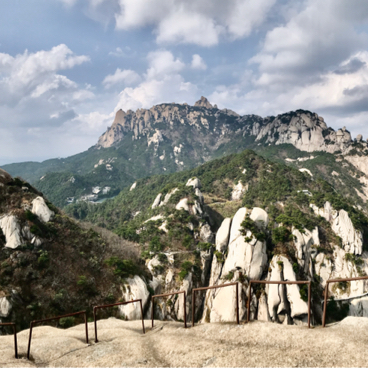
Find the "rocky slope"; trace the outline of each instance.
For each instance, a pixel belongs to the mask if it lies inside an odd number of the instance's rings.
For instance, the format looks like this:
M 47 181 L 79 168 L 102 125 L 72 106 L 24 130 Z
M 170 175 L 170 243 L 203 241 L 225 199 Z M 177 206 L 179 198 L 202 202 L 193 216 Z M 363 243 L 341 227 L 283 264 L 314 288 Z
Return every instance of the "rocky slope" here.
M 29 330 L 18 333 L 20 360 L 14 359 L 13 336 L 0 336 L 0 365 L 16 367 L 141 367 L 145 366 L 196 367 L 271 367 L 275 366 L 282 367 L 298 366 L 309 367 L 365 367 L 367 358 L 366 347 L 368 342 L 367 319 L 348 317 L 341 322 L 327 328 L 310 329 L 298 326 L 288 326 L 262 322 L 255 322 L 238 326 L 234 324 L 203 324 L 185 330 L 182 323 L 156 321 L 154 329 L 150 329 L 149 321 L 145 321 L 147 332 L 143 336 L 140 321 L 123 321 L 112 318 L 98 322 L 99 343 L 95 344 L 93 323 L 89 323 L 90 345 L 84 342 L 84 324 L 63 330 L 47 326 L 36 327 L 33 331 L 31 361 L 25 359 Z
M 76 216 L 87 214 L 87 219 L 111 228 L 124 237 L 141 243 L 143 256 L 153 279 L 150 285 L 157 294 L 184 290 L 188 292 L 187 304 L 187 317 L 190 321 L 191 291 L 193 287 L 218 285 L 237 280 L 241 286 L 239 304 L 241 320 L 245 318 L 248 286 L 249 280 L 312 280 L 313 323 L 318 324 L 321 320 L 322 289 L 328 279 L 354 277 L 368 273 L 368 220 L 358 208 L 352 206 L 325 181 L 313 179 L 308 173 L 266 160 L 251 151 L 241 153 L 210 162 L 190 171 L 164 176 L 158 176 L 140 180 L 113 200 L 100 205 L 77 204 L 68 209 Z M 251 314 L 255 319 L 293 324 L 306 324 L 307 292 L 305 288 L 294 285 L 283 286 L 271 285 L 264 287 L 254 287 L 251 303 Z M 355 315 L 367 315 L 367 284 L 364 280 L 355 282 L 331 284 L 330 295 L 336 297 L 329 305 L 331 318 L 340 318 L 348 313 Z M 235 321 L 235 288 L 225 288 L 203 294 L 196 299 L 196 320 L 204 322 Z M 183 319 L 182 297 L 171 297 L 155 306 L 155 315 L 159 318 Z
M 91 200 L 115 195 L 123 188 L 131 185 L 137 179 L 149 175 L 173 172 L 189 169 L 214 158 L 251 148 L 269 158 L 275 159 L 296 167 L 308 169 L 311 175 L 324 178 L 336 187 L 339 191 L 364 207 L 368 196 L 368 178 L 367 143 L 360 135 L 353 140 L 349 132 L 344 128 L 335 131 L 327 126 L 322 117 L 312 112 L 301 110 L 264 118 L 256 115 L 240 115 L 228 109 L 218 109 L 216 105 L 212 106 L 206 98 L 202 97 L 194 106 L 183 104 L 161 104 L 148 109 L 140 109 L 134 112 L 118 110 L 113 123 L 99 139 L 97 144 L 85 152 L 65 159 L 49 160 L 42 163 L 27 163 L 4 165 L 5 169 L 13 175 L 18 175 L 30 181 L 56 204 L 62 207 L 78 199 Z
M 98 233 L 89 226 L 78 224 L 67 216 L 45 199 L 43 195 L 26 182 L 13 178 L 0 168 L 0 322 L 16 322 L 18 330 L 26 328 L 31 320 L 69 313 L 86 309 L 90 311 L 93 305 L 114 301 L 123 298 L 122 279 L 139 273 L 143 279 L 147 274 L 140 263 L 134 245 L 106 231 Z M 61 326 L 71 325 L 76 321 L 72 318 L 60 321 Z

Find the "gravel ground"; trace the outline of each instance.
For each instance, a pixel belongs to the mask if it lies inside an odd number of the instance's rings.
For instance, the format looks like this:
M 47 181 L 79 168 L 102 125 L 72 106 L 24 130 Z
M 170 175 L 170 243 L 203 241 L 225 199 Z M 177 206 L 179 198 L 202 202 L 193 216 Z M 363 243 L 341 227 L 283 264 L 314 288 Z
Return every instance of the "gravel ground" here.
M 141 321 L 122 321 L 114 318 L 98 321 L 98 331 L 99 343 L 94 343 L 93 323 L 89 323 L 90 345 L 85 344 L 84 324 L 64 330 L 46 326 L 35 327 L 33 331 L 30 362 L 26 358 L 29 330 L 24 330 L 18 334 L 18 342 L 20 359 L 14 359 L 13 336 L 0 336 L 0 367 L 7 367 L 131 367 L 169 366 L 212 367 L 276 366 L 299 367 L 330 367 L 334 366 L 353 367 L 366 367 L 368 363 L 368 318 L 349 317 L 340 322 L 323 328 L 319 327 L 310 329 L 299 326 L 291 326 L 255 321 L 248 324 L 202 324 L 184 330 L 183 323 L 155 321 L 155 327 L 151 330 L 149 321 L 144 321 L 147 329 L 145 336 L 142 334 Z

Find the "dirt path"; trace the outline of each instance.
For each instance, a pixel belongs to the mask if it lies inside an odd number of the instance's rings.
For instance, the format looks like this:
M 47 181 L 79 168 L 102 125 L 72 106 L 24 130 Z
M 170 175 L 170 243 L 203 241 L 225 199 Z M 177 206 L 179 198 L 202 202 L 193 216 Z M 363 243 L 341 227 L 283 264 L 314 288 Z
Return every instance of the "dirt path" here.
M 139 367 L 162 366 L 182 366 L 201 367 L 224 366 L 230 367 L 251 366 L 282 366 L 295 367 L 300 366 L 309 367 L 320 366 L 324 367 L 339 366 L 364 367 L 368 365 L 368 318 L 348 317 L 343 321 L 324 329 L 320 327 L 312 329 L 298 326 L 288 326 L 256 321 L 251 323 L 238 326 L 234 324 L 203 324 L 185 330 L 182 323 L 155 321 L 155 328 L 151 330 L 149 321 L 144 321 L 148 332 L 143 336 L 140 321 L 131 321 L 127 322 L 115 319 L 101 320 L 98 325 L 99 343 L 94 344 L 93 323 L 89 324 L 91 344 L 87 345 L 84 339 L 84 324 L 65 330 L 44 326 L 34 328 L 31 351 L 32 361 L 25 360 L 28 337 L 28 329 L 18 334 L 19 351 L 21 359 L 15 361 L 12 336 L 0 336 L 0 367 L 27 367 L 79 367 L 130 366 Z

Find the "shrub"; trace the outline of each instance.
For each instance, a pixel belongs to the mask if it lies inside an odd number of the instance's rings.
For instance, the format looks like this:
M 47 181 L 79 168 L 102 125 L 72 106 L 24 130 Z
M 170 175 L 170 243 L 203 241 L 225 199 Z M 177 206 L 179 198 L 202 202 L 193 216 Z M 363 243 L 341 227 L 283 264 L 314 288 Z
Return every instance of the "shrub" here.
M 44 251 L 40 250 L 42 251 L 39 251 L 39 256 L 37 260 L 39 267 L 42 268 L 46 267 L 49 261 L 49 256 L 47 251 L 46 250 Z
M 75 318 L 73 317 L 64 317 L 59 320 L 59 326 L 65 329 L 71 327 L 75 325 Z
M 182 280 L 187 276 L 189 272 L 191 272 L 193 266 L 192 262 L 188 261 L 184 261 L 181 265 L 181 271 L 179 272 L 179 276 L 180 280 Z
M 121 278 L 125 278 L 130 276 L 131 275 L 135 275 L 139 273 L 139 270 L 136 264 L 131 260 L 125 260 L 114 256 L 107 259 L 106 258 L 105 263 L 109 266 L 114 268 L 114 274 L 120 276 Z
M 224 263 L 225 259 L 224 260 L 224 255 L 220 252 L 216 250 L 214 254 L 215 254 L 216 257 L 218 262 L 220 263 Z
M 293 240 L 293 236 L 288 228 L 281 226 L 282 227 L 275 228 L 272 232 L 272 239 L 274 243 L 284 243 Z

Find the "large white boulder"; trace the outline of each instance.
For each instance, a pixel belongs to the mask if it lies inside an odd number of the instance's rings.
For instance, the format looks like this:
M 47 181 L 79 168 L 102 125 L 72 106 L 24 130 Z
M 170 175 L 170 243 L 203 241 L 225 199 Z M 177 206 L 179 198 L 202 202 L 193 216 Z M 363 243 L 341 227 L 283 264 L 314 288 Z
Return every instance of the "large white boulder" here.
M 268 257 L 267 256 L 266 243 L 261 241 L 257 241 L 254 247 L 253 252 L 252 258 L 249 271 L 249 275 L 248 275 L 251 280 L 260 280 L 261 277 L 267 264 Z
M 254 207 L 251 212 L 250 217 L 253 221 L 255 221 L 258 227 L 264 229 L 267 227 L 269 220 L 269 218 L 267 212 L 261 208 L 255 207 Z
M 0 300 L 0 317 L 8 317 L 11 311 L 12 307 L 11 303 L 10 303 L 6 297 L 1 297 Z
M 182 209 L 188 212 L 189 212 L 188 198 L 182 198 L 178 203 L 176 206 L 176 210 L 180 210 Z
M 232 193 L 231 194 L 231 200 L 234 201 L 240 200 L 248 189 L 248 184 L 244 186 L 240 180 L 236 185 L 234 184 Z
M 305 273 L 312 275 L 311 262 L 312 246 L 319 246 L 320 244 L 319 240 L 318 227 L 317 227 L 311 231 L 305 229 L 301 232 L 295 228 L 292 229 L 292 233 L 294 237 L 294 243 L 296 250 L 296 256 L 298 263 L 303 269 Z
M 44 200 L 43 197 L 37 196 L 32 202 L 32 208 L 31 212 L 38 216 L 43 222 L 47 222 L 51 220 L 54 216 L 54 212 L 49 209 Z
M 265 293 L 262 293 L 258 301 L 257 320 L 262 321 L 271 321 L 271 320 L 268 309 L 267 302 L 267 298 Z
M 159 206 L 161 199 L 162 195 L 160 192 L 156 197 L 151 207 L 153 209 Z
M 357 254 L 361 254 L 363 245 L 363 237 L 361 231 L 355 229 L 351 220 L 348 214 L 345 210 L 341 210 L 334 214 L 336 215 L 333 218 L 331 226 L 332 230 L 339 236 L 341 237 L 345 251 L 350 253 Z
M 142 306 L 144 310 L 149 298 L 149 293 L 146 285 L 144 281 L 137 275 L 132 278 L 127 278 L 122 289 L 122 296 L 125 301 L 135 300 L 138 299 L 142 299 Z M 119 310 L 120 314 L 125 316 L 129 320 L 140 319 L 141 317 L 140 302 L 131 303 L 124 305 L 119 305 Z
M 194 177 L 190 179 L 189 179 L 186 184 L 186 186 L 191 186 L 195 189 L 197 188 L 200 189 L 201 187 L 201 183 L 199 179 L 195 177 Z
M 21 228 L 16 216 L 12 215 L 6 215 L 0 218 L 0 227 L 4 235 L 5 235 L 6 241 L 5 247 L 11 248 L 14 249 L 21 245 L 22 243 L 21 232 Z
M 330 203 L 331 202 L 326 201 L 324 205 L 324 207 L 320 208 L 318 207 L 314 204 L 310 204 L 310 206 L 314 212 L 316 214 L 314 215 L 320 216 L 326 219 L 326 221 L 331 222 L 333 217 L 336 213 L 337 211 L 333 209 L 333 208 Z
M 221 225 L 216 234 L 216 250 L 222 252 L 223 252 L 227 249 L 230 233 L 230 228 L 232 220 L 231 218 L 225 218 L 221 224 Z
M 200 229 L 200 238 L 202 242 L 204 242 L 213 243 L 214 237 L 209 224 L 205 223 Z

